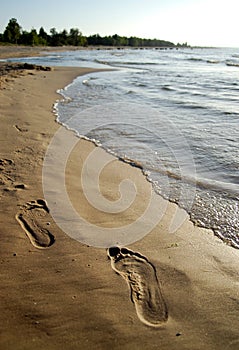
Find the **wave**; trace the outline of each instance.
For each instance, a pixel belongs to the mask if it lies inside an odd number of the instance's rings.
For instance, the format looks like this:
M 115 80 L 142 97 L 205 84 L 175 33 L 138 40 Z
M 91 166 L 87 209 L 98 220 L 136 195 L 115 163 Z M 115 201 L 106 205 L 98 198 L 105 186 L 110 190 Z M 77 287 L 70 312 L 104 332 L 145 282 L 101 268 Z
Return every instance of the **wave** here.
M 88 86 L 90 86 L 90 80 L 92 79 L 88 78 L 90 79 L 86 79 L 82 81 L 82 84 Z
M 90 58 L 89 60 L 89 57 L 85 58 L 81 57 L 75 57 L 74 60 L 76 61 L 80 61 L 89 62 Z
M 159 64 L 155 62 L 145 62 L 127 61 L 108 61 L 97 59 L 95 59 L 94 62 L 106 65 L 117 66 L 149 66 L 147 65 L 154 66 Z
M 208 107 L 208 106 L 200 104 L 199 106 L 199 104 L 185 101 L 186 102 L 182 101 L 175 101 L 175 104 L 182 106 L 183 108 L 190 109 L 206 109 L 207 111 Z
M 157 169 L 149 167 L 150 166 L 145 167 L 139 162 L 143 167 L 143 169 L 147 172 L 153 173 L 157 173 L 170 179 L 176 180 L 182 183 L 183 184 L 187 184 L 202 189 L 222 193 L 228 197 L 238 200 L 239 198 L 239 185 L 224 182 L 210 179 L 200 178 L 194 178 L 188 175 L 178 173 L 178 172 L 171 170 L 167 169 L 163 169 L 157 168 Z
M 204 60 L 201 58 L 193 57 L 189 57 L 191 58 L 187 58 L 187 61 L 203 62 Z
M 225 61 L 227 62 L 225 62 L 227 66 L 239 67 L 239 62 Z
M 194 57 L 189 57 L 191 58 L 187 58 L 187 61 L 202 62 L 210 64 L 218 64 L 222 61 L 215 59 L 206 59 Z
M 166 86 L 162 86 L 161 89 L 167 91 L 175 91 L 175 89 L 168 85 L 164 85 Z
M 212 64 L 216 64 L 220 63 L 220 61 L 218 60 L 209 59 L 211 60 L 206 60 L 206 62 Z
M 220 181 L 208 179 L 198 179 L 197 178 L 196 183 L 198 187 L 203 189 L 207 189 L 211 191 L 223 193 L 225 195 L 226 195 L 232 199 L 234 199 L 238 200 L 239 198 L 239 186 L 235 184 L 228 183 Z
M 239 112 L 236 112 L 232 111 L 234 112 L 229 111 L 225 111 L 221 114 L 232 116 L 239 116 Z

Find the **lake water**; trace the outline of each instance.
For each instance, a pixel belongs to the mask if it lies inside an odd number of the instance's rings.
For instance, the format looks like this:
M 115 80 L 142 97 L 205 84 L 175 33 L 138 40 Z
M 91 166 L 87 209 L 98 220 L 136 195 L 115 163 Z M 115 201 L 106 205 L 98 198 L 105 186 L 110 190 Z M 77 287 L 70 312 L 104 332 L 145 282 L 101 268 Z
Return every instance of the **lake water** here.
M 70 128 L 76 130 L 78 134 L 93 140 L 109 151 L 123 158 L 130 158 L 142 164 L 145 173 L 154 186 L 155 190 L 166 198 L 177 203 L 188 211 L 192 220 L 198 225 L 213 229 L 215 234 L 235 247 L 239 248 L 239 211 L 238 207 L 239 191 L 239 49 L 220 48 L 208 49 L 193 48 L 165 50 L 150 49 L 136 50 L 132 49 L 116 50 L 83 50 L 60 53 L 53 53 L 46 57 L 26 58 L 25 61 L 44 65 L 75 66 L 114 69 L 110 71 L 94 73 L 79 77 L 61 92 L 66 99 L 57 104 L 58 121 Z

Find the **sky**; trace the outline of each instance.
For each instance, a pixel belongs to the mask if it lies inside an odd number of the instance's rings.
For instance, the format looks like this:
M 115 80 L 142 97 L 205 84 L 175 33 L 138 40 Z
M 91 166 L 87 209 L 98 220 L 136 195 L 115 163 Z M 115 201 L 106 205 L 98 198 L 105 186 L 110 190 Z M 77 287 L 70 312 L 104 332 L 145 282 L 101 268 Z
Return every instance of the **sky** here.
M 167 40 L 176 44 L 186 42 L 190 45 L 197 46 L 239 47 L 239 33 L 238 26 L 239 0 L 233 0 L 63 0 L 43 0 L 39 1 L 27 0 L 0 0 L 0 30 L 2 34 L 10 18 L 16 18 L 23 29 L 29 31 L 33 28 L 38 30 L 42 26 L 49 33 L 50 28 L 55 28 L 59 32 L 64 29 L 77 28 L 85 35 L 98 34 L 102 36 L 108 35 L 135 36 L 145 38 Z

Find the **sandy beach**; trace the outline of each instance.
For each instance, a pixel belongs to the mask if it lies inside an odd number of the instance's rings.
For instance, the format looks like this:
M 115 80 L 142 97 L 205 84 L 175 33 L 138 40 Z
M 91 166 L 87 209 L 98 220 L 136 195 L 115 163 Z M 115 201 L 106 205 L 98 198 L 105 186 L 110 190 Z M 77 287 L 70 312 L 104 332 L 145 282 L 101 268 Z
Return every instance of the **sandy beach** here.
M 177 206 L 155 195 L 140 168 L 132 166 L 111 156 L 111 160 L 103 169 L 100 175 L 100 189 L 102 196 L 113 203 L 120 198 L 119 185 L 125 179 L 130 179 L 137 186 L 137 194 L 133 203 L 123 212 L 112 213 L 97 209 L 87 201 L 83 185 L 79 180 L 88 157 L 97 147 L 91 142 L 77 138 L 69 131 L 76 140 L 76 144 L 68 159 L 65 171 L 67 192 L 75 211 L 87 222 L 102 228 L 113 229 L 133 223 L 143 214 L 153 196 L 152 215 L 163 207 L 162 216 L 155 227 L 144 237 L 132 244 L 108 249 L 90 246 L 72 238 L 54 222 L 50 207 L 44 198 L 42 176 L 43 162 L 49 145 L 60 126 L 56 123 L 53 108 L 55 101 L 60 98 L 56 91 L 64 87 L 79 75 L 92 72 L 87 68 L 58 67 L 51 71 L 37 70 L 24 70 L 5 79 L 0 91 L 1 145 L 0 167 L 1 233 L 1 266 L 0 349 L 28 350 L 35 349 L 174 349 L 235 350 L 239 348 L 239 316 L 238 267 L 239 251 L 225 244 L 210 231 L 194 226 L 182 209 L 179 214 L 184 217 L 183 224 L 172 234 L 170 230 Z M 61 203 L 61 193 L 57 193 L 52 182 L 52 196 Z M 68 220 L 67 213 L 60 218 L 70 227 L 74 224 Z M 99 149 L 98 159 L 105 159 L 105 151 Z M 56 171 L 54 182 L 59 183 L 61 174 Z M 88 235 L 87 226 L 82 226 L 83 235 Z M 94 177 L 94 169 L 87 174 Z
M 41 55 L 48 54 L 48 52 L 66 51 L 66 47 L 62 46 L 55 47 L 39 46 L 26 46 L 20 45 L 22 46 L 14 45 L 0 45 L 0 59 L 3 59 L 17 57 L 22 57 L 37 56 Z M 79 50 L 79 48 L 74 46 L 71 46 L 67 47 L 67 50 Z

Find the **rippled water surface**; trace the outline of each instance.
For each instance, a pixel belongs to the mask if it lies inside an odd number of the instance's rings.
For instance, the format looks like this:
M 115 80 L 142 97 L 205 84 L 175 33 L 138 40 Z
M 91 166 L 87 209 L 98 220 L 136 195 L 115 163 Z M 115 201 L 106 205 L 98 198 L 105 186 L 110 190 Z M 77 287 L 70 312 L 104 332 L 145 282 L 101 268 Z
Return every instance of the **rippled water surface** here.
M 102 146 L 121 157 L 127 157 L 136 160 L 142 164 L 148 176 L 154 184 L 156 191 L 185 208 L 190 214 L 192 220 L 204 227 L 212 228 L 215 233 L 235 246 L 239 247 L 239 224 L 238 213 L 239 185 L 239 101 L 239 49 L 193 49 L 158 50 L 154 49 L 146 50 L 104 50 L 78 51 L 52 54 L 51 56 L 26 59 L 29 61 L 41 64 L 113 68 L 114 70 L 86 75 L 78 78 L 62 92 L 66 99 L 58 104 L 58 118 L 60 122 L 89 138 L 99 141 Z

